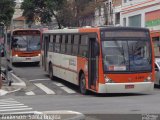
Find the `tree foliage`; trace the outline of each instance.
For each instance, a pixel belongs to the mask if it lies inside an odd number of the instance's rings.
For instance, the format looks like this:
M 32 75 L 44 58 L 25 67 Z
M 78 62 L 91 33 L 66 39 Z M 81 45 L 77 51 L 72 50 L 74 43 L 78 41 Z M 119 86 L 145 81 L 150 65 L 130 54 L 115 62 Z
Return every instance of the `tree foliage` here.
M 28 23 L 30 22 L 34 22 L 35 17 L 38 16 L 41 18 L 40 20 L 42 24 L 45 23 L 49 24 L 52 20 L 53 15 L 58 24 L 59 28 L 61 28 L 61 26 L 68 27 L 76 27 L 80 26 L 80 22 L 87 16 L 91 14 L 94 15 L 95 9 L 97 5 L 95 2 L 95 0 L 24 0 L 24 1 L 22 4 L 21 9 L 25 10 L 24 11 L 23 14 L 27 19 Z
M 24 0 L 24 1 L 21 6 L 21 9 L 25 10 L 23 12 L 23 14 L 27 19 L 28 24 L 30 22 L 34 22 L 35 18 L 38 17 L 40 18 L 40 22 L 43 24 L 44 23 L 48 24 L 47 23 L 51 22 L 53 16 L 55 17 L 58 23 L 59 27 L 60 28 L 61 28 L 61 24 L 60 24 L 58 19 L 57 16 L 57 12 L 61 9 L 63 5 L 65 0 Z
M 11 22 L 11 20 L 13 16 L 14 12 L 15 2 L 12 0 L 0 0 L 0 22 L 2 22 L 7 26 L 9 26 Z
M 81 22 L 89 15 L 91 14 L 93 15 L 95 11 L 96 6 L 95 1 L 96 0 L 70 0 L 72 1 L 68 1 L 60 11 L 57 15 L 62 25 L 66 27 L 77 27 L 81 26 L 80 23 Z

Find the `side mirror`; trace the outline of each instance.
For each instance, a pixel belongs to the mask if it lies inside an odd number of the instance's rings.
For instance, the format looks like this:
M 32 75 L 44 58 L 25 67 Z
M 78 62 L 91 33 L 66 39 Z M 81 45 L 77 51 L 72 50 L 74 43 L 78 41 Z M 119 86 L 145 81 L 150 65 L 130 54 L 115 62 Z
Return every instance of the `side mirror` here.
M 155 71 L 159 71 L 159 69 L 157 68 L 155 68 Z

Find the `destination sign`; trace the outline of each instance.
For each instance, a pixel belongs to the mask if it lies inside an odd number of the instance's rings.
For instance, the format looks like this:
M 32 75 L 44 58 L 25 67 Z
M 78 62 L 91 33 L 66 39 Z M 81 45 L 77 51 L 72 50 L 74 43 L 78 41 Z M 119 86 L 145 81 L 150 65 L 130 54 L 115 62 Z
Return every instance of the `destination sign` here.
M 112 38 L 117 37 L 144 37 L 142 38 L 150 36 L 149 35 L 149 33 L 144 31 L 104 31 L 106 32 L 101 32 L 101 36 L 102 36 L 106 38 L 107 37 L 114 37 Z
M 36 30 L 16 30 L 18 31 L 14 31 L 13 34 L 14 35 L 40 35 L 40 31 Z

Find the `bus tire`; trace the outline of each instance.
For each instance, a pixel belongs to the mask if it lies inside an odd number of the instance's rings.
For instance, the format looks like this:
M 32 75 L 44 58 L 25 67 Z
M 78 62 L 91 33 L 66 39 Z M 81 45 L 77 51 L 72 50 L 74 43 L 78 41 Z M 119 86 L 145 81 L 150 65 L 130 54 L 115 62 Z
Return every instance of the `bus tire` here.
M 52 63 L 50 63 L 49 66 L 49 76 L 52 81 L 54 77 L 53 74 L 53 70 Z
M 40 64 L 40 62 L 35 62 L 35 65 L 39 66 Z
M 80 78 L 80 90 L 81 94 L 85 95 L 88 94 L 88 90 L 86 88 L 86 82 L 85 75 L 83 73 Z

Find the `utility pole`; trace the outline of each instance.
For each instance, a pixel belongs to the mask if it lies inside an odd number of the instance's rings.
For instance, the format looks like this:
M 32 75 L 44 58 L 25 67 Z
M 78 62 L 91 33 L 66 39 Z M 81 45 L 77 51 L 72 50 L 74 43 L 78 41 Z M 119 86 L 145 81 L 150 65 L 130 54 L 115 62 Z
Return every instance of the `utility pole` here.
M 2 42 L 4 42 L 4 36 L 5 38 L 4 34 L 5 28 L 5 24 L 2 22 L 0 22 L 0 90 L 2 86 L 2 79 L 1 74 L 2 70 L 1 72 L 2 63 L 1 65 L 2 54 L 2 50 L 4 50 L 3 47 L 5 46 L 2 46 Z

